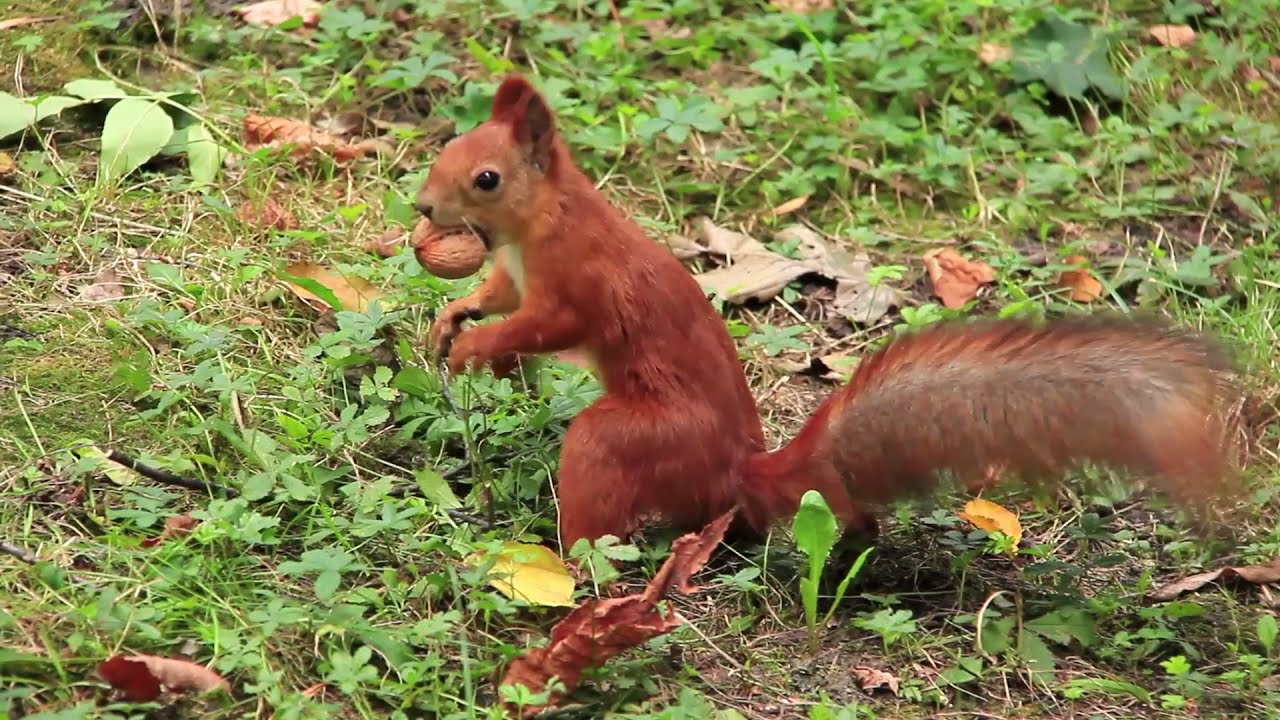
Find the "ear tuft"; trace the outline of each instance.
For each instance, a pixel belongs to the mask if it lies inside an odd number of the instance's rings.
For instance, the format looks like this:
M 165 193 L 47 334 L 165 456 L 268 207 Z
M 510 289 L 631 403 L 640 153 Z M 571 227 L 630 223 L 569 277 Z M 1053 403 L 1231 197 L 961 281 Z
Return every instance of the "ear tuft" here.
M 492 104 L 491 115 L 494 119 L 505 119 L 517 109 L 525 96 L 535 92 L 534 88 L 522 75 L 513 74 L 506 77 L 497 90 Z

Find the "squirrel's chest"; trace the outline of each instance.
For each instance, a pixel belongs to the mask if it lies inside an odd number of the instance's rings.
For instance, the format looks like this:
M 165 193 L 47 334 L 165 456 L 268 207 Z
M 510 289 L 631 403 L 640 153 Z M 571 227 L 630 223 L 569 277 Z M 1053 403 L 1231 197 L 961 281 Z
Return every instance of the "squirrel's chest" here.
M 525 296 L 527 284 L 522 246 L 510 242 L 501 246 L 495 252 L 495 256 L 502 264 L 504 270 L 512 280 L 517 292 L 521 297 Z

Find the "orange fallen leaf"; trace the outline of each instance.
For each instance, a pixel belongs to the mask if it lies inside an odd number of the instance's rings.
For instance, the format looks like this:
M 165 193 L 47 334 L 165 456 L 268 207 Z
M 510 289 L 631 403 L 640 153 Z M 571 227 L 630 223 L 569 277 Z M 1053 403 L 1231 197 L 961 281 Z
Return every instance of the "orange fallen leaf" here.
M 1195 42 L 1197 35 L 1194 29 L 1186 25 L 1157 25 L 1148 28 L 1148 35 L 1162 46 L 1179 48 L 1187 46 Z
M 1268 65 L 1271 72 L 1276 73 L 1280 73 L 1280 56 L 1270 56 L 1268 59 Z
M 891 691 L 894 695 L 898 694 L 900 681 L 898 677 L 888 672 L 879 669 L 866 666 L 855 666 L 853 670 L 853 674 L 858 683 L 860 689 L 867 692 L 881 688 L 885 688 Z
M 1169 601 L 1187 592 L 1194 591 L 1220 579 L 1239 579 L 1255 585 L 1264 585 L 1280 583 L 1280 557 L 1265 565 L 1226 567 L 1185 577 L 1165 585 L 1149 593 L 1148 598 L 1157 601 Z
M 996 503 L 980 498 L 975 498 L 967 503 L 962 511 L 956 514 L 962 519 L 981 529 L 991 532 L 1000 531 L 1011 538 L 1015 547 L 1020 543 L 1023 533 L 1023 529 L 1016 514 Z
M 301 19 L 304 26 L 314 27 L 319 21 L 322 4 L 313 0 L 264 0 L 235 9 L 235 12 L 248 24 L 266 27 L 276 27 L 296 17 Z
M 1074 301 L 1084 303 L 1092 302 L 1100 298 L 1103 293 L 1103 286 L 1085 266 L 1089 260 L 1082 256 L 1070 256 L 1066 262 L 1071 265 L 1077 266 L 1081 269 L 1065 271 L 1060 276 L 1059 285 L 1070 290 L 1070 298 Z
M 187 536 L 200 522 L 193 517 L 184 514 L 170 517 L 166 520 L 163 530 L 159 536 L 142 541 L 142 547 L 152 547 L 157 546 L 169 539 Z
M 776 217 L 788 214 L 796 211 L 802 208 L 807 203 L 811 196 L 809 195 L 803 195 L 784 202 L 773 208 L 768 211 L 770 215 Z
M 123 692 L 128 699 L 137 702 L 147 702 L 157 699 L 163 686 L 172 690 L 205 692 L 221 688 L 230 689 L 227 681 L 210 669 L 190 661 L 141 654 L 129 656 L 115 655 L 99 666 L 99 674 L 113 687 Z
M 363 157 L 366 151 L 364 146 L 346 142 L 331 134 L 317 129 L 305 122 L 286 118 L 259 115 L 250 113 L 245 119 L 243 125 L 247 148 L 293 146 L 292 155 L 302 156 L 315 151 L 326 153 L 339 163 L 346 163 Z
M 671 554 L 643 592 L 619 598 L 595 599 L 583 603 L 553 628 L 549 645 L 532 649 L 511 663 L 501 683 L 505 686 L 521 684 L 534 693 L 542 692 L 553 677 L 559 678 L 566 693 L 575 689 L 586 669 L 600 666 L 616 655 L 666 633 L 684 624 L 684 620 L 672 608 L 664 611 L 657 604 L 673 590 L 681 594 L 689 594 L 700 589 L 689 582 L 690 578 L 703 567 L 716 547 L 721 541 L 735 512 L 731 510 L 707 525 L 701 532 L 686 534 L 673 543 Z M 557 704 L 564 696 L 560 693 L 551 693 L 550 705 L 508 709 L 529 717 Z
M 45 16 L 43 17 L 17 17 L 4 20 L 0 20 L 0 31 L 7 30 L 13 28 L 28 26 L 38 24 L 59 20 L 63 16 Z
M 922 257 L 933 286 L 933 292 L 941 301 L 944 306 L 950 309 L 960 309 L 967 303 L 976 298 L 980 287 L 996 281 L 996 274 L 993 268 L 985 263 L 967 260 L 951 248 L 938 248 L 928 252 Z
M 268 197 L 258 203 L 248 202 L 243 203 L 237 208 L 236 216 L 239 221 L 247 225 L 263 228 L 272 228 L 282 231 L 295 229 L 299 228 L 299 223 L 293 213 L 273 199 Z
M 982 43 L 979 48 L 978 53 L 978 57 L 984 64 L 992 64 L 1009 60 L 1012 56 L 1012 51 L 1010 47 L 993 43 Z
M 786 11 L 790 11 L 803 14 L 812 13 L 832 9 L 833 5 L 833 0 L 770 0 L 770 4 L 776 8 Z
M 312 263 L 299 262 L 289 265 L 284 272 L 296 278 L 313 281 L 331 293 L 341 308 L 331 308 L 328 300 L 306 288 L 286 278 L 286 284 L 292 292 L 322 314 L 331 310 L 349 310 L 357 312 L 365 312 L 372 301 L 382 297 L 383 293 L 371 283 L 360 276 L 340 273 Z

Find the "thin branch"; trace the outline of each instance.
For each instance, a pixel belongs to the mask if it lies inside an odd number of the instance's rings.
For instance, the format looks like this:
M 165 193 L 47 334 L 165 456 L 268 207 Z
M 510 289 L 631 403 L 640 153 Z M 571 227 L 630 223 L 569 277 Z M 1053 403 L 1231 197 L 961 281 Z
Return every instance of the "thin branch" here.
M 107 455 L 108 459 L 133 470 L 143 476 L 149 479 L 159 483 L 212 494 L 219 493 L 227 497 L 234 498 L 240 495 L 239 490 L 215 483 L 211 483 L 196 479 L 182 477 L 161 469 L 150 467 L 131 457 L 113 449 Z
M 0 552 L 10 555 L 25 563 L 33 565 L 39 562 L 39 558 L 28 551 L 18 546 L 8 542 L 0 540 Z

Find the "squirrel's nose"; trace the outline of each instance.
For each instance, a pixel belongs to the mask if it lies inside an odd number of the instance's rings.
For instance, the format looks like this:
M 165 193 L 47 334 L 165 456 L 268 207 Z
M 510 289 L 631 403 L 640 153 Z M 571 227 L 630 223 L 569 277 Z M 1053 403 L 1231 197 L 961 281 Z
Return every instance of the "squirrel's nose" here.
M 415 201 L 415 209 L 429 220 L 432 219 L 432 216 L 434 208 L 433 204 L 428 200 L 420 198 Z

